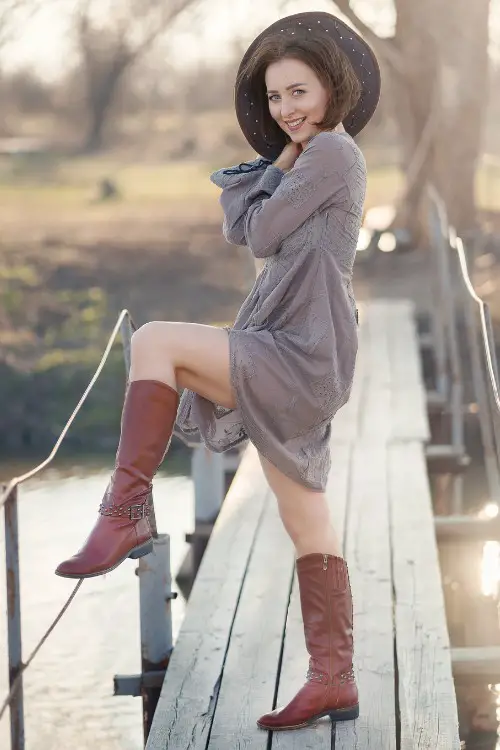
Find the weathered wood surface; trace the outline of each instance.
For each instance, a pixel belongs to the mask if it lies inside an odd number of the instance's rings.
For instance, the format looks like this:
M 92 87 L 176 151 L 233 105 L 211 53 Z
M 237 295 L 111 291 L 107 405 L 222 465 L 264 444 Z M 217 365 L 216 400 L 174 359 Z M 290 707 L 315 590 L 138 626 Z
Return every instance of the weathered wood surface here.
M 457 712 L 450 663 L 449 638 L 443 613 L 444 599 L 440 580 L 435 572 L 439 565 L 434 533 L 431 501 L 422 446 L 414 442 L 392 444 L 390 448 L 388 465 L 393 557 L 393 575 L 397 657 L 399 672 L 399 701 L 401 724 L 401 750 L 444 750 L 456 745 Z
M 335 418 L 332 431 L 332 467 L 327 493 L 336 527 L 344 543 L 354 597 L 355 666 L 360 692 L 360 720 L 333 725 L 327 719 L 310 728 L 268 735 L 254 723 L 259 715 L 290 699 L 304 681 L 307 661 L 291 543 L 282 528 L 274 498 L 267 487 L 254 448 L 248 449 L 218 518 L 188 604 L 187 615 L 173 652 L 146 750 L 352 750 L 459 750 L 457 719 L 450 656 L 423 445 L 429 434 L 412 307 L 403 302 L 377 302 L 362 309 L 358 366 L 351 401 Z
M 308 658 L 305 644 L 297 580 L 295 576 L 286 629 L 282 667 L 278 687 L 278 698 L 277 705 L 283 705 L 291 699 L 304 682 L 304 668 L 307 668 Z M 348 493 L 351 461 L 351 449 L 348 443 L 338 443 L 335 448 L 335 458 L 327 487 L 327 494 L 339 538 L 343 539 L 345 531 L 346 505 Z M 328 720 L 318 722 L 315 726 L 288 733 L 274 733 L 272 746 L 273 750 L 305 750 L 311 748 L 319 750 L 330 750 L 332 741 L 332 723 Z
M 386 750 L 396 750 L 395 709 L 395 679 L 392 609 L 390 542 L 388 533 L 389 515 L 387 485 L 387 449 L 385 444 L 369 441 L 353 446 L 351 488 L 348 509 L 345 554 L 348 563 L 353 594 L 355 666 L 360 696 L 360 718 L 355 722 L 339 723 L 336 728 L 335 750 L 358 750 L 382 748 Z
M 176 643 L 147 744 L 148 750 L 163 748 L 190 749 L 206 748 L 209 739 L 235 613 L 238 607 L 242 587 L 269 492 L 264 478 L 259 469 L 260 464 L 254 451 L 247 451 L 218 518 L 216 532 L 210 543 L 192 591 L 181 634 Z

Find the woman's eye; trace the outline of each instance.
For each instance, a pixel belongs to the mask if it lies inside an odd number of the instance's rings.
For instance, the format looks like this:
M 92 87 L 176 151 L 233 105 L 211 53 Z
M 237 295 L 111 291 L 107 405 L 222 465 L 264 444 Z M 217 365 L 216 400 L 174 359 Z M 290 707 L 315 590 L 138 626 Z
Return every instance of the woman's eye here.
M 269 101 L 276 101 L 280 98 L 278 94 L 273 94 L 268 97 Z M 301 89 L 295 89 L 292 93 L 292 95 L 299 94 L 306 94 L 305 90 Z

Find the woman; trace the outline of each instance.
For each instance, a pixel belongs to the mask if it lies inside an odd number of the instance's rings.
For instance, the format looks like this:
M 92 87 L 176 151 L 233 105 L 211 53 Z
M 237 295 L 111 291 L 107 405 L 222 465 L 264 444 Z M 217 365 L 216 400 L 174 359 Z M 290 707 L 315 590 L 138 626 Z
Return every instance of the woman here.
M 306 642 L 311 658 L 306 683 L 289 705 L 258 719 L 263 729 L 293 729 L 329 714 L 334 721 L 357 718 L 359 711 L 352 661 L 352 602 L 346 563 L 330 519 L 324 491 L 330 466 L 329 440 L 332 417 L 349 398 L 357 351 L 357 320 L 351 278 L 364 201 L 366 174 L 363 156 L 351 137 L 362 129 L 377 106 L 380 82 L 376 61 L 367 45 L 337 18 L 325 13 L 304 13 L 288 17 L 269 27 L 253 42 L 242 61 L 236 83 L 236 110 L 240 125 L 251 146 L 264 158 L 212 174 L 212 181 L 222 189 L 223 231 L 228 242 L 245 245 L 265 263 L 232 328 L 227 330 L 188 323 L 151 322 L 138 330 L 132 338 L 131 365 L 115 468 L 91 534 L 80 551 L 56 569 L 60 576 L 79 578 L 107 573 L 128 557 L 137 558 L 152 551 L 147 498 L 154 475 L 167 450 L 175 422 L 183 434 L 198 434 L 213 451 L 222 452 L 249 438 L 257 448 L 266 477 L 277 499 L 283 523 L 295 546 Z M 177 389 L 185 389 L 179 408 Z

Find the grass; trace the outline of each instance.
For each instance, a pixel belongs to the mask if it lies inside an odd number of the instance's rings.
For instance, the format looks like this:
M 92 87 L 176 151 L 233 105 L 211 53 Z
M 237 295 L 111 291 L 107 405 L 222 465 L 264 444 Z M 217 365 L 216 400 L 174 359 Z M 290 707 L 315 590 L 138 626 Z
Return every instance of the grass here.
M 96 211 L 103 205 L 96 202 L 99 182 L 105 178 L 113 180 L 121 194 L 121 200 L 107 205 L 117 206 L 121 203 L 138 205 L 151 204 L 168 201 L 185 202 L 190 199 L 205 201 L 217 194 L 217 189 L 207 180 L 212 166 L 196 162 L 161 164 L 122 164 L 105 159 L 69 160 L 60 162 L 55 173 L 43 181 L 35 176 L 8 177 L 5 173 L 0 180 L 0 200 L 3 210 L 23 205 L 32 208 L 39 206 L 45 210 L 63 208 Z
M 185 215 L 191 219 L 197 210 L 207 211 L 216 210 L 219 191 L 208 179 L 209 175 L 218 165 L 200 161 L 189 161 L 162 163 L 126 163 L 106 156 L 101 158 L 61 160 L 47 171 L 35 172 L 26 169 L 14 174 L 4 166 L 0 173 L 0 217 L 24 225 L 28 211 L 32 221 L 54 219 L 63 223 L 68 220 L 94 221 L 98 223 L 133 215 L 139 220 L 143 216 L 149 219 Z M 403 176 L 397 167 L 390 166 L 369 168 L 366 208 L 392 203 L 403 185 Z M 500 212 L 500 164 L 492 159 L 484 161 L 478 171 L 477 182 L 478 205 L 482 209 Z M 97 199 L 99 181 L 105 178 L 114 180 L 120 192 L 120 200 L 100 202 Z
M 210 172 L 231 160 L 219 158 L 216 148 L 203 160 L 126 159 L 117 154 L 88 158 L 44 159 L 0 163 L 0 348 L 9 363 L 0 372 L 3 397 L 0 430 L 13 450 L 29 437 L 30 444 L 37 447 L 53 440 L 53 424 L 62 424 L 93 373 L 119 309 L 127 305 L 138 322 L 153 319 L 231 321 L 251 277 L 237 252 L 221 241 L 219 191 L 208 179 Z M 115 385 L 124 374 L 121 352 L 114 349 L 99 387 L 72 433 L 76 446 L 99 444 L 115 431 L 122 393 Z M 403 185 L 403 176 L 394 164 L 394 153 L 366 150 L 369 172 L 366 208 L 392 203 Z M 480 207 L 500 211 L 500 169 L 497 161 L 486 160 L 479 171 L 477 187 Z M 121 199 L 102 202 L 97 200 L 99 182 L 106 177 L 115 180 Z M 28 404 L 20 417 L 18 404 Z

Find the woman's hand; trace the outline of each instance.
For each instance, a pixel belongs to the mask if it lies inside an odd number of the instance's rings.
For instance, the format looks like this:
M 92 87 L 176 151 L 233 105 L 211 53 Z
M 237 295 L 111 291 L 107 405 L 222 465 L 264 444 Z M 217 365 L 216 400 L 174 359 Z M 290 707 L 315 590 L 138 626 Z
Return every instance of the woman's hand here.
M 290 141 L 285 147 L 280 155 L 273 164 L 284 172 L 291 170 L 294 165 L 297 158 L 302 152 L 302 145 Z

